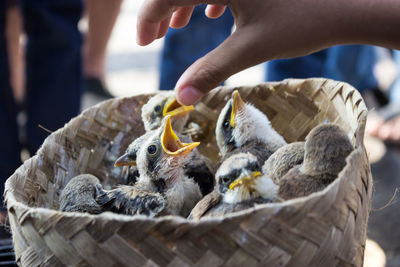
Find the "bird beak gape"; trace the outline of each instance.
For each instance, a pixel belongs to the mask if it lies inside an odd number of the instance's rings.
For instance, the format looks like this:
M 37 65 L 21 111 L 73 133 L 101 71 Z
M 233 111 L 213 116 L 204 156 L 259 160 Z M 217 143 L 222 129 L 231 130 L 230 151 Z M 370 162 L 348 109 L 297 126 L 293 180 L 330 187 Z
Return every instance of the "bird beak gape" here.
M 229 185 L 229 189 L 231 190 L 239 186 L 243 185 L 250 189 L 251 187 L 254 183 L 255 179 L 256 179 L 262 175 L 262 173 L 258 171 L 254 171 L 249 175 L 242 178 L 237 179 L 234 181 Z
M 231 114 L 230 123 L 233 129 L 235 126 L 235 119 L 238 113 L 245 107 L 245 103 L 240 96 L 238 90 L 235 90 L 233 94 L 233 101 Z
M 115 161 L 114 166 L 115 167 L 128 166 L 132 166 L 136 165 L 136 160 L 133 160 L 128 154 L 124 154 Z
M 172 156 L 181 156 L 185 155 L 189 153 L 200 144 L 200 142 L 186 143 L 182 143 L 178 137 L 175 133 L 172 128 L 171 121 L 171 116 L 167 116 L 165 120 L 164 127 L 161 139 L 161 142 L 163 150 L 168 154 Z
M 193 105 L 187 106 L 182 105 L 178 103 L 178 102 L 174 97 L 172 100 L 168 100 L 165 105 L 164 107 L 163 114 L 164 117 L 168 115 L 172 116 L 171 117 L 185 114 L 195 109 Z

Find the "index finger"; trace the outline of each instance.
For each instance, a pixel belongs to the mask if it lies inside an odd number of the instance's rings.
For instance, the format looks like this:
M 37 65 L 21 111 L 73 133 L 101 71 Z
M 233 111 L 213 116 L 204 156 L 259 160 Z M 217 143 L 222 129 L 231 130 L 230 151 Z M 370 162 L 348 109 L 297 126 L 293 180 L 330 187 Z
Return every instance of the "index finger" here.
M 145 0 L 139 12 L 137 24 L 137 43 L 140 45 L 146 45 L 150 43 L 157 38 L 160 27 L 160 23 L 169 17 L 174 12 L 180 7 L 184 7 L 196 5 L 204 3 L 208 4 L 227 5 L 231 0 Z

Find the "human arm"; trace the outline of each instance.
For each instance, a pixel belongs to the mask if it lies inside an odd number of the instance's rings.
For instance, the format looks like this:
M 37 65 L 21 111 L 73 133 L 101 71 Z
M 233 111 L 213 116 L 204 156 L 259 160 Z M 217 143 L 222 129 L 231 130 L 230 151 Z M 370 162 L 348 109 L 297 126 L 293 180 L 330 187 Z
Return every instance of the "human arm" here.
M 186 25 L 190 18 L 194 5 L 202 3 L 213 4 L 219 4 L 219 6 L 211 5 L 207 10 L 207 16 L 212 17 L 218 17 L 223 11 L 225 6 L 229 6 L 235 18 L 236 31 L 218 47 L 197 61 L 185 71 L 177 83 L 176 88 L 179 100 L 186 105 L 194 103 L 210 90 L 232 75 L 244 69 L 268 60 L 279 58 L 287 58 L 305 55 L 333 45 L 354 43 L 378 45 L 390 48 L 400 48 L 400 36 L 398 32 L 400 25 L 400 0 L 290 0 L 178 0 L 147 0 L 142 8 L 138 19 L 137 38 L 138 44 L 145 45 L 165 35 L 168 29 L 168 25 L 178 28 Z

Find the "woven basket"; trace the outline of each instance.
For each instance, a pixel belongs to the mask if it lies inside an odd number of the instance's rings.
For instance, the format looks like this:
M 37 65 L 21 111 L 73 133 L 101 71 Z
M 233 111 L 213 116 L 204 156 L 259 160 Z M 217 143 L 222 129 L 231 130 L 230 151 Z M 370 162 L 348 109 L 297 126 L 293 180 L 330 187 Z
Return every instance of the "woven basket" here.
M 324 79 L 304 80 L 287 80 L 277 83 L 267 83 L 252 87 L 228 88 L 224 87 L 213 91 L 200 102 L 191 119 L 203 127 L 203 133 L 195 137 L 204 142 L 201 151 L 214 160 L 218 158 L 214 129 L 219 111 L 224 105 L 234 89 L 239 89 L 242 97 L 256 106 L 268 115 L 274 127 L 290 142 L 303 139 L 314 126 L 326 121 L 338 123 L 348 132 L 356 148 L 347 159 L 347 164 L 340 174 L 338 179 L 324 190 L 306 197 L 280 203 L 267 204 L 220 218 L 205 218 L 198 221 L 189 221 L 181 217 L 169 216 L 153 219 L 142 216 L 131 217 L 107 212 L 99 215 L 90 214 L 58 212 L 60 192 L 69 180 L 77 174 L 91 173 L 99 177 L 105 186 L 111 186 L 119 181 L 121 170 L 112 166 L 115 159 L 124 151 L 131 140 L 143 134 L 143 125 L 140 118 L 140 109 L 150 96 L 143 95 L 127 98 L 113 99 L 88 109 L 68 123 L 65 127 L 50 135 L 36 156 L 26 161 L 7 182 L 5 196 L 9 213 L 17 262 L 23 266 L 144 266 L 244 266 L 362 266 L 368 217 L 371 202 L 372 180 L 367 156 L 363 143 L 363 139 L 367 110 L 359 93 L 348 84 Z

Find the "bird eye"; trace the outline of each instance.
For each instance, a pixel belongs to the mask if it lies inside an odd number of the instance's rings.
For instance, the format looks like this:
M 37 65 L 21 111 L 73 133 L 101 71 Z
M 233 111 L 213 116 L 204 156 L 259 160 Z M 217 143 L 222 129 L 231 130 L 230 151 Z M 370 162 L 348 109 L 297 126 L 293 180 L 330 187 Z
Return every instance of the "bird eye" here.
M 161 110 L 161 105 L 157 105 L 154 107 L 154 111 L 157 113 L 159 113 Z
M 260 169 L 258 163 L 256 162 L 252 162 L 251 164 L 250 162 L 249 169 L 251 171 L 256 171 Z
M 230 124 L 230 123 L 227 119 L 225 122 L 224 120 L 223 126 L 225 129 L 229 128 Z
M 230 180 L 229 177 L 225 176 L 223 177 L 222 178 L 222 182 L 225 184 L 227 184 L 229 181 Z
M 153 144 L 149 146 L 148 145 L 147 151 L 149 155 L 155 155 L 157 152 L 157 146 Z

